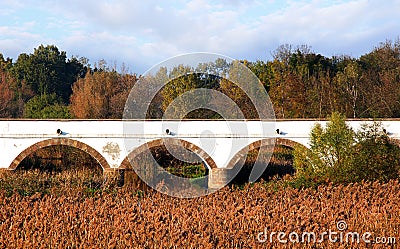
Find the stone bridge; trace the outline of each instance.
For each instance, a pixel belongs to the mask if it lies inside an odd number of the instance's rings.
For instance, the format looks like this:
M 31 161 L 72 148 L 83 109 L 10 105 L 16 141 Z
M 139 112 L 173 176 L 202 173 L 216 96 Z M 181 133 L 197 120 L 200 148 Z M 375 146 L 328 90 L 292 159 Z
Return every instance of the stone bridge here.
M 238 120 L 187 120 L 183 121 L 165 120 L 0 120 L 0 168 L 15 170 L 24 158 L 39 149 L 56 145 L 63 145 L 75 147 L 91 155 L 102 166 L 104 173 L 129 168 L 129 158 L 133 158 L 149 148 L 159 146 L 166 142 L 182 146 L 188 150 L 193 152 L 202 159 L 209 171 L 208 185 L 212 187 L 224 184 L 224 173 L 235 166 L 237 162 L 241 160 L 248 150 L 263 146 L 284 145 L 292 148 L 296 145 L 309 146 L 309 135 L 312 128 L 317 122 L 325 126 L 327 121 L 307 120 L 285 120 L 263 121 L 250 120 L 246 121 Z M 400 120 L 383 120 L 382 123 L 388 134 L 394 138 L 400 138 Z M 349 120 L 348 123 L 353 129 L 357 130 L 363 122 L 372 122 L 368 120 Z

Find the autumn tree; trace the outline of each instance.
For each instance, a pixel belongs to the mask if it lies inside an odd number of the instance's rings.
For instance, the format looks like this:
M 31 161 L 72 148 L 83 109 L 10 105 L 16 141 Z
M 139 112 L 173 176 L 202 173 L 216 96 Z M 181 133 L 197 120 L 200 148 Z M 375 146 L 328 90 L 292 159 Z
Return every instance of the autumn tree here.
M 12 101 L 14 98 L 14 93 L 12 89 L 12 83 L 13 85 L 12 79 L 6 72 L 0 69 L 0 117 L 4 118 L 8 118 L 13 116 L 13 105 Z
M 257 60 L 256 62 L 250 62 L 245 65 L 258 77 L 260 81 L 263 85 L 267 92 L 269 92 L 271 83 L 274 77 L 272 69 L 272 62 L 268 61 L 269 62 L 265 62 L 261 60 Z
M 12 75 L 9 71 L 12 66 L 11 60 L 4 61 L 2 56 L 0 53 L 0 118 L 15 118 L 22 117 L 23 114 L 24 102 L 32 96 L 32 92 L 28 86 L 26 85 L 24 81 L 18 82 Z
M 361 83 L 367 94 L 365 98 L 366 101 L 364 109 L 360 110 L 360 116 L 365 117 L 400 117 L 400 88 L 398 87 L 400 82 L 400 40 L 394 41 L 396 42 L 388 41 L 382 43 L 372 51 L 372 52 L 360 57 L 359 61 L 362 69 Z
M 240 61 L 227 62 L 225 59 L 219 58 L 215 60 L 205 63 L 199 63 L 194 69 L 188 66 L 180 65 L 175 67 L 170 70 L 162 69 L 157 73 L 156 78 L 161 78 L 167 83 L 162 90 L 162 107 L 163 111 L 175 118 L 219 119 L 223 117 L 226 118 L 258 118 L 257 113 L 250 97 L 257 99 L 257 94 L 261 94 L 259 91 L 259 81 L 244 64 L 248 61 Z
M 315 114 L 314 108 L 310 108 L 313 100 L 319 98 L 310 94 L 315 94 L 315 91 L 312 91 L 313 87 L 311 83 L 315 82 L 324 66 L 325 60 L 322 56 L 313 54 L 307 46 L 300 46 L 295 49 L 288 45 L 278 48 L 274 55 L 274 59 L 271 65 L 270 89 L 269 93 L 272 101 L 275 107 L 277 118 L 302 118 Z
M 4 59 L 4 57 L 2 53 L 0 53 L 0 69 L 4 71 L 5 71 L 9 70 L 12 66 L 12 59 L 10 58 Z
M 358 64 L 356 61 L 352 61 L 347 64 L 343 71 L 339 71 L 336 75 L 335 80 L 341 90 L 342 100 L 342 104 L 345 108 L 342 112 L 347 114 L 347 116 L 355 118 L 358 117 L 357 113 L 359 108 L 358 104 L 360 99 L 362 98 L 362 95 L 360 83 L 361 72 Z
M 117 118 L 121 118 L 126 100 L 131 89 L 137 80 L 136 75 L 124 74 L 120 74 L 115 71 L 99 71 L 97 72 L 88 72 L 84 78 L 79 78 L 72 88 L 73 93 L 71 97 L 71 102 L 70 106 L 73 117 L 83 119 L 94 119 Z
M 234 113 L 233 109 L 231 110 L 233 118 L 240 118 L 243 114 L 243 118 L 250 119 L 257 119 L 261 117 L 265 117 L 269 115 L 265 112 L 268 112 L 267 103 L 260 103 L 257 101 L 264 101 L 263 95 L 264 93 L 260 91 L 264 87 L 260 83 L 259 79 L 254 75 L 252 71 L 246 68 L 246 65 L 249 69 L 252 65 L 246 61 L 233 61 L 228 65 L 226 78 L 222 78 L 220 81 L 220 86 L 219 90 L 233 101 L 240 111 L 242 113 Z M 266 107 L 261 110 L 256 109 L 255 105 L 261 106 L 262 104 Z M 219 104 L 223 106 L 224 102 Z
M 211 106 L 212 96 L 210 92 L 204 91 L 192 92 L 196 89 L 210 89 L 217 88 L 215 84 L 218 84 L 218 79 L 210 75 L 200 74 L 189 74 L 180 76 L 172 80 L 166 85 L 162 91 L 163 100 L 162 105 L 164 112 L 168 110 L 169 117 L 180 118 L 211 118 L 215 115 L 212 111 L 199 107 L 203 106 Z

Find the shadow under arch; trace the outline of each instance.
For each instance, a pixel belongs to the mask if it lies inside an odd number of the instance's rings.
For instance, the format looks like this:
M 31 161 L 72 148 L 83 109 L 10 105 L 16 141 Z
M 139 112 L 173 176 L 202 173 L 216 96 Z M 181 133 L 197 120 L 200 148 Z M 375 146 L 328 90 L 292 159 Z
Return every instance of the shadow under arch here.
M 196 145 L 192 143 L 185 140 L 174 138 L 163 138 L 159 139 L 153 140 L 143 144 L 136 148 L 128 154 L 122 162 L 118 169 L 122 170 L 131 168 L 130 160 L 136 157 L 151 148 L 160 146 L 164 145 L 164 142 L 174 145 L 181 146 L 197 155 L 204 161 L 205 161 L 210 170 L 217 167 L 215 161 L 202 149 Z
M 308 148 L 302 144 L 289 139 L 281 138 L 266 138 L 268 139 L 264 139 L 258 140 L 244 147 L 238 152 L 235 155 L 230 161 L 227 166 L 226 168 L 228 169 L 232 169 L 242 160 L 244 160 L 247 153 L 249 151 L 263 147 L 273 146 L 280 145 L 295 149 L 295 147 L 300 147 L 308 150 Z
M 52 146 L 61 145 L 69 146 L 74 147 L 83 151 L 87 153 L 95 159 L 100 165 L 104 171 L 109 170 L 110 167 L 105 158 L 96 150 L 90 146 L 82 142 L 75 140 L 67 138 L 51 138 L 53 139 L 44 140 L 36 143 L 30 146 L 19 154 L 12 162 L 8 168 L 11 170 L 15 170 L 18 166 L 23 160 L 25 158 L 29 155 L 40 149 Z

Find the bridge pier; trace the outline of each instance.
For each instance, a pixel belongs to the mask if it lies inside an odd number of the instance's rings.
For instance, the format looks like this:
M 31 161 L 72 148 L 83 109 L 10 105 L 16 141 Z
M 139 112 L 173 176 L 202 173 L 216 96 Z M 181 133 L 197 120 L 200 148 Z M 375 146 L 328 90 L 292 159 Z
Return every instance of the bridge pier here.
M 208 183 L 208 187 L 211 189 L 219 189 L 226 185 L 230 182 L 231 178 L 231 174 L 233 173 L 231 169 L 219 168 L 213 168 L 209 173 Z
M 107 184 L 113 185 L 119 187 L 133 187 L 139 190 L 145 190 L 147 185 L 140 179 L 133 169 L 123 169 L 113 168 L 103 169 L 103 176 Z
M 124 186 L 125 187 L 133 187 L 139 190 L 146 190 L 149 188 L 146 183 L 143 182 L 135 172 L 133 169 L 110 169 L 104 170 L 104 176 L 107 181 L 114 181 L 113 183 L 120 187 Z M 212 168 L 209 173 L 208 184 L 208 188 L 212 190 L 212 189 L 216 190 L 228 185 L 231 179 L 231 174 L 233 174 L 234 170 L 222 168 Z
M 122 187 L 133 187 L 134 189 L 141 190 L 143 191 L 148 189 L 148 187 L 146 183 L 142 181 L 136 173 L 132 168 L 127 168 L 123 169 L 118 169 L 119 173 L 119 179 L 118 186 Z

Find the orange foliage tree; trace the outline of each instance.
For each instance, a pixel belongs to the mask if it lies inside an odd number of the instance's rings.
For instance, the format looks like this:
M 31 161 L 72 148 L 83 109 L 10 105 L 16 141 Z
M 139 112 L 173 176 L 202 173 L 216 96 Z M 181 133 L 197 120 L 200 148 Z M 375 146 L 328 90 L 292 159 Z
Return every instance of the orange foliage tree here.
M 122 118 L 122 114 L 126 100 L 131 89 L 137 80 L 136 75 L 124 74 L 120 74 L 114 71 L 110 72 L 106 71 L 99 71 L 97 72 L 88 72 L 85 77 L 77 80 L 72 89 L 73 93 L 71 97 L 70 111 L 75 118 L 88 119 Z
M 24 106 L 24 102 L 32 96 L 32 92 L 25 82 L 23 81 L 19 83 L 16 80 L 9 72 L 0 68 L 0 118 L 15 118 L 22 117 L 23 113 Z
M 9 117 L 11 113 L 10 112 L 10 104 L 14 97 L 14 94 L 11 88 L 9 78 L 7 73 L 3 71 L 0 71 L 0 116 L 3 117 Z

